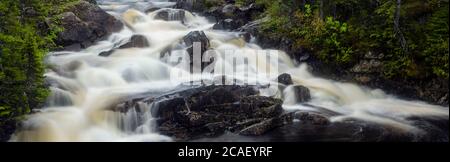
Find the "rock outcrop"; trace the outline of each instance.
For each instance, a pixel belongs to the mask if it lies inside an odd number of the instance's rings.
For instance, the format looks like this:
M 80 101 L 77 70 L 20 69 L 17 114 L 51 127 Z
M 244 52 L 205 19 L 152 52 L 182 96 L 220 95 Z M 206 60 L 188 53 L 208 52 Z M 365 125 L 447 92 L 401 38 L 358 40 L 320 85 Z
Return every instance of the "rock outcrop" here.
M 304 103 L 302 102 L 307 102 L 312 99 L 311 98 L 310 90 L 306 87 L 299 85 L 297 85 L 292 87 L 296 98 L 297 102 Z
M 139 102 L 154 105 L 151 110 L 153 116 L 158 118 L 158 130 L 163 134 L 173 137 L 179 141 L 184 141 L 198 138 L 218 136 L 226 132 L 232 132 L 237 134 L 254 136 L 262 135 L 276 128 L 292 122 L 294 115 L 293 113 L 284 112 L 281 106 L 282 100 L 269 97 L 259 96 L 255 87 L 247 86 L 219 86 L 211 85 L 179 91 L 158 97 L 148 99 L 129 101 L 133 103 Z M 117 109 L 123 111 L 131 108 L 135 108 L 134 104 L 128 104 Z
M 64 29 L 64 31 L 60 32 L 57 38 L 56 43 L 64 48 L 61 50 L 79 50 L 87 47 L 91 45 L 97 41 L 103 39 L 112 33 L 121 30 L 123 26 L 122 22 L 111 15 L 110 15 L 94 4 L 85 1 L 81 1 L 73 6 L 68 7 L 67 11 L 62 14 L 60 21 L 61 25 Z
M 200 58 L 203 58 L 204 53 L 210 48 L 210 42 L 208 38 L 204 32 L 202 31 L 193 31 L 189 33 L 182 39 L 182 40 L 185 45 L 187 48 L 187 53 L 189 54 L 190 60 L 190 64 L 191 66 L 195 66 L 198 64 L 194 64 L 194 54 L 197 52 L 199 52 L 200 56 Z M 201 68 L 200 66 L 201 70 L 212 62 L 203 62 L 203 61 L 199 64 L 201 64 Z M 201 47 L 199 47 L 195 46 L 197 45 Z M 202 51 L 197 51 L 197 50 L 201 50 Z
M 141 35 L 134 35 L 129 39 L 131 40 L 127 43 L 119 47 L 119 49 L 132 48 L 143 48 L 151 46 L 148 40 L 145 36 Z
M 107 51 L 102 52 L 98 55 L 101 56 L 106 57 L 111 55 L 116 49 L 136 48 L 143 48 L 151 46 L 148 40 L 145 36 L 141 35 L 133 35 L 128 42 L 122 45 L 117 48 Z
M 237 22 L 232 19 L 225 19 L 223 20 L 219 20 L 219 22 L 214 25 L 213 28 L 213 29 L 222 30 L 233 30 L 237 29 L 243 25 L 238 23 L 240 22 Z
M 183 24 L 185 17 L 185 11 L 183 10 L 167 9 L 163 9 L 165 10 L 157 11 L 159 12 L 155 15 L 155 19 L 158 19 L 168 21 L 181 21 Z
M 285 74 L 282 74 L 277 77 L 277 81 L 282 84 L 286 86 L 294 84 L 293 83 L 293 82 L 290 74 L 283 73 Z

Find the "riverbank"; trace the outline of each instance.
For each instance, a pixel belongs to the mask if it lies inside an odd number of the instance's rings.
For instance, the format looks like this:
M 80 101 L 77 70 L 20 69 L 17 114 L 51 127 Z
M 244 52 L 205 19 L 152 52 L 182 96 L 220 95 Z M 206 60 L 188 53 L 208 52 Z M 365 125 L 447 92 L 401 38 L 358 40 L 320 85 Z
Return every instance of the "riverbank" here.
M 287 24 L 270 27 L 277 21 L 288 19 L 287 15 L 296 16 L 293 12 L 304 12 L 306 6 L 310 8 L 312 19 L 320 11 L 321 23 L 325 23 L 326 13 L 321 13 L 328 8 L 318 8 L 316 3 L 307 2 L 289 6 L 280 6 L 285 11 L 272 11 L 276 5 L 289 5 L 272 1 L 263 2 L 251 0 L 227 1 L 223 0 L 205 1 L 200 0 L 196 1 L 173 0 L 178 3 L 175 7 L 197 12 L 210 17 L 217 22 L 216 29 L 224 29 L 234 31 L 241 31 L 252 35 L 263 48 L 273 48 L 283 50 L 299 63 L 307 63 L 312 67 L 311 71 L 316 75 L 335 80 L 354 83 L 373 88 L 379 88 L 391 94 L 410 100 L 421 100 L 443 106 L 448 106 L 448 62 L 448 46 L 443 48 L 441 53 L 435 53 L 439 58 L 429 55 L 435 59 L 433 63 L 423 63 L 423 56 L 412 56 L 415 61 L 405 64 L 406 60 L 402 61 L 392 57 L 401 55 L 382 42 L 355 39 L 361 39 L 351 33 L 359 29 L 362 23 L 352 21 L 360 17 L 355 14 L 343 18 L 342 15 L 348 14 L 345 8 L 335 12 L 334 19 L 341 19 L 334 23 L 346 24 L 343 33 L 350 36 L 339 36 L 336 41 L 349 41 L 345 43 L 337 43 L 351 47 L 352 53 L 345 54 L 345 60 L 332 60 L 335 56 L 342 55 L 341 53 L 321 47 L 311 45 L 311 41 L 303 35 L 294 40 L 291 34 L 286 36 L 283 30 L 288 33 L 298 29 Z M 438 15 L 442 8 L 448 7 L 448 2 L 439 1 L 439 7 L 434 10 L 421 12 L 426 12 L 430 15 Z M 422 16 L 424 26 L 436 23 L 433 16 Z M 428 36 L 418 38 L 408 38 L 411 45 L 427 40 Z M 304 24 L 310 20 L 303 18 L 302 22 L 297 22 L 305 28 L 317 28 L 310 24 Z M 374 35 L 381 32 L 378 27 L 365 32 Z M 405 29 L 405 35 L 415 35 L 411 26 Z M 352 13 L 358 13 L 367 10 L 365 7 L 353 9 Z M 405 17 L 402 24 L 410 24 L 416 21 Z M 336 39 L 334 35 L 325 36 L 316 39 Z M 378 20 L 368 19 L 366 24 L 377 23 Z M 287 12 L 274 18 L 274 12 Z M 442 68 L 442 75 L 432 72 Z M 325 4 L 327 7 L 331 5 L 345 7 L 341 4 Z M 365 43 L 372 43 L 371 47 L 361 46 Z M 419 12 L 410 8 L 404 8 L 410 12 Z M 387 28 L 385 32 L 394 32 L 392 28 Z M 443 39 L 444 44 L 448 44 L 448 37 Z M 385 45 L 387 49 L 376 49 Z M 438 19 L 442 22 L 449 19 L 447 14 L 447 19 Z M 448 27 L 445 32 L 443 35 L 448 35 Z M 339 33 L 339 31 L 321 31 L 325 32 L 332 32 Z M 409 55 L 420 55 L 413 52 Z M 374 2 L 374 6 L 381 5 Z M 385 20 L 386 24 L 391 20 Z M 393 44 L 397 44 L 393 38 Z M 427 46 L 425 48 L 437 48 Z M 398 66 L 394 70 L 392 66 Z

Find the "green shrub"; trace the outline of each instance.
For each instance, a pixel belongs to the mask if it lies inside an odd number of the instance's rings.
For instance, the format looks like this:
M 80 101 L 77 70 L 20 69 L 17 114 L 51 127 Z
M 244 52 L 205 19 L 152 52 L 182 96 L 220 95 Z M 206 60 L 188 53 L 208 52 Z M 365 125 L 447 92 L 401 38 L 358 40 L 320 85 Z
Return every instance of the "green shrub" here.
M 64 8 L 74 2 L 78 2 L 78 0 L 25 0 L 21 1 L 1 1 L 0 4 L 0 96 L 0 130 L 2 130 L 3 124 L 20 119 L 23 115 L 28 113 L 34 108 L 40 107 L 50 92 L 44 84 L 44 70 L 43 59 L 46 53 L 55 46 L 54 40 L 57 34 L 62 29 L 55 26 L 47 27 L 45 25 L 46 19 L 63 11 Z M 26 10 L 31 10 L 36 11 L 26 15 Z
M 394 22 L 396 7 L 396 1 L 388 0 L 369 0 L 365 1 L 351 0 L 338 0 L 334 1 L 322 0 L 317 1 L 307 0 L 302 2 L 293 0 L 255 0 L 267 8 L 263 16 L 269 17 L 269 21 L 264 24 L 261 29 L 266 35 L 277 38 L 288 38 L 294 41 L 293 49 L 303 48 L 313 52 L 317 57 L 328 64 L 346 67 L 350 67 L 361 59 L 363 55 L 369 52 L 384 55 L 382 73 L 386 78 L 397 77 L 401 78 L 434 76 L 448 79 L 448 28 L 448 1 L 442 0 L 403 0 L 400 12 L 400 31 L 405 38 L 407 47 L 403 48 L 400 43 L 400 36 L 394 31 Z

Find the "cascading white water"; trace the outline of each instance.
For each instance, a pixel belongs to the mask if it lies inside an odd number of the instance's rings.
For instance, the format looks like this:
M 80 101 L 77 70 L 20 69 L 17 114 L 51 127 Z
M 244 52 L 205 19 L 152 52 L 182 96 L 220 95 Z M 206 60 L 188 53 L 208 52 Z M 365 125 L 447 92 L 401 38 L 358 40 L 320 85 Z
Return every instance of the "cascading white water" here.
M 124 21 L 128 25 L 123 30 L 110 36 L 107 40 L 98 43 L 80 52 L 65 52 L 50 53 L 46 62 L 58 70 L 49 70 L 45 75 L 51 84 L 52 93 L 47 102 L 46 107 L 31 115 L 24 121 L 20 130 L 14 134 L 10 141 L 171 141 L 171 138 L 158 134 L 155 130 L 155 120 L 152 116 L 150 110 L 153 104 L 138 103 L 138 108 L 124 113 L 109 111 L 110 108 L 131 96 L 149 92 L 165 92 L 189 80 L 185 78 L 171 78 L 170 74 L 175 71 L 189 74 L 185 70 L 174 66 L 166 61 L 173 56 L 161 57 L 161 52 L 168 47 L 180 46 L 174 49 L 173 54 L 185 50 L 180 44 L 180 40 L 191 31 L 203 30 L 210 40 L 211 47 L 218 51 L 235 50 L 242 52 L 229 54 L 236 57 L 247 56 L 250 65 L 264 65 L 257 60 L 255 50 L 261 49 L 255 42 L 247 43 L 237 33 L 217 30 L 212 30 L 213 24 L 202 17 L 186 11 L 184 22 L 159 20 L 153 19 L 159 10 L 146 14 L 141 11 L 151 5 L 163 8 L 174 4 L 163 0 L 148 2 L 136 0 L 123 1 L 105 0 L 99 2 L 101 7 Z M 296 67 L 290 58 L 281 51 L 277 51 L 278 62 L 270 62 L 269 66 L 277 66 L 278 71 L 266 71 L 266 67 L 260 66 L 249 66 L 239 63 L 235 65 L 237 73 L 233 74 L 222 68 L 224 64 L 233 65 L 233 59 L 222 54 L 216 61 L 215 71 L 224 71 L 227 76 L 233 76 L 238 80 L 246 77 L 248 83 L 272 83 L 269 88 L 261 89 L 261 95 L 273 95 L 278 89 L 273 77 L 283 73 L 291 74 L 295 83 L 310 88 L 313 99 L 307 104 L 323 107 L 345 115 L 336 117 L 332 121 L 339 121 L 351 118 L 355 118 L 388 126 L 403 131 L 415 132 L 419 130 L 411 125 L 407 118 L 411 116 L 426 116 L 448 119 L 449 109 L 445 107 L 436 106 L 416 101 L 406 101 L 398 99 L 379 90 L 373 90 L 347 83 L 342 83 L 316 77 L 307 72 L 307 65 L 303 64 Z M 117 49 L 108 57 L 97 56 L 102 52 L 110 50 L 127 42 L 136 33 L 144 36 L 149 40 L 150 48 L 139 48 Z M 297 109 L 315 109 L 295 102 L 292 89 L 288 88 L 283 91 L 285 100 L 284 108 L 288 110 Z M 179 19 L 174 15 L 170 15 L 170 20 Z M 198 74 L 194 74 L 193 78 L 202 79 Z M 273 50 L 267 50 L 266 54 L 271 55 Z M 212 79 L 217 76 L 210 75 L 208 79 Z M 262 74 L 273 73 L 270 75 L 260 75 Z

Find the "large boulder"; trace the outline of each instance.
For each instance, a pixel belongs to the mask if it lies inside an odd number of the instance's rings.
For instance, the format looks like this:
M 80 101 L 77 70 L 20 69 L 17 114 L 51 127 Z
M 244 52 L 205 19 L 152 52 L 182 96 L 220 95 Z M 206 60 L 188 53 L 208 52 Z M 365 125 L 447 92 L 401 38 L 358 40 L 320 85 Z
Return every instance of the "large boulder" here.
M 280 75 L 277 77 L 278 84 L 279 83 L 280 83 L 286 86 L 292 85 L 293 83 L 292 79 L 290 74 L 284 73 Z
M 254 136 L 258 136 L 263 135 L 268 132 L 278 127 L 279 127 L 292 123 L 293 119 L 293 113 L 287 113 L 280 115 L 263 121 L 249 126 L 243 129 L 238 133 L 241 135 Z
M 123 25 L 120 20 L 117 19 L 103 10 L 98 6 L 84 1 L 80 1 L 79 3 L 69 8 L 69 11 L 71 11 L 76 14 L 79 18 L 86 22 L 90 23 L 94 23 L 94 25 L 100 25 L 102 29 L 106 31 L 108 33 L 107 34 L 121 30 L 123 27 Z
M 201 45 L 201 50 L 202 53 L 206 51 L 210 46 L 210 42 L 208 38 L 203 31 L 193 31 L 189 33 L 184 37 L 183 36 L 183 40 L 186 46 L 189 47 L 189 54 L 193 55 L 193 46 L 195 42 L 199 42 Z
M 184 22 L 185 18 L 185 11 L 183 10 L 165 9 L 164 10 L 158 11 L 159 12 L 155 15 L 155 19 L 158 19 L 168 21 L 179 21 Z
M 312 99 L 311 98 L 310 90 L 306 87 L 299 85 L 297 85 L 293 87 L 294 93 L 296 97 L 297 102 L 307 102 Z
M 157 127 L 160 133 L 173 137 L 178 141 L 184 141 L 199 138 L 217 136 L 227 132 L 232 132 L 243 135 L 262 135 L 276 128 L 292 122 L 293 118 L 293 113 L 283 113 L 282 105 L 282 100 L 269 97 L 259 96 L 255 87 L 231 85 L 219 86 L 212 85 L 210 86 L 205 86 L 179 91 L 161 96 L 139 101 L 129 101 L 134 103 L 139 102 L 153 105 L 151 110 L 151 114 L 158 118 Z M 127 106 L 122 105 L 120 108 L 115 110 L 121 111 L 135 107 L 140 104 L 126 104 Z
M 63 28 L 64 26 L 64 31 L 58 34 L 57 43 L 63 46 L 65 50 L 75 50 L 80 49 L 83 47 L 89 46 L 96 37 L 92 28 L 86 23 L 79 18 L 72 12 L 66 12 L 61 15 L 61 21 Z
M 120 30 L 124 27 L 121 21 L 110 15 L 94 4 L 85 1 L 81 1 L 73 6 L 68 7 L 67 12 L 65 12 L 61 15 L 60 24 L 64 29 L 64 31 L 60 32 L 56 41 L 57 44 L 64 47 L 64 50 L 77 50 L 88 47 L 97 41 L 103 39 L 112 33 Z
M 200 54 L 200 58 L 203 58 L 203 54 L 210 48 L 210 42 L 208 38 L 203 31 L 193 31 L 189 33 L 182 39 L 187 48 L 187 51 L 189 55 L 190 59 L 190 64 L 191 66 L 195 66 L 199 68 L 203 69 L 205 67 L 211 63 L 211 61 L 209 62 L 200 62 L 200 65 L 194 64 L 194 50 L 199 48 L 194 48 L 195 44 L 197 44 L 201 46 L 199 50 L 201 50 L 199 54 Z M 202 66 L 200 67 L 197 66 Z

